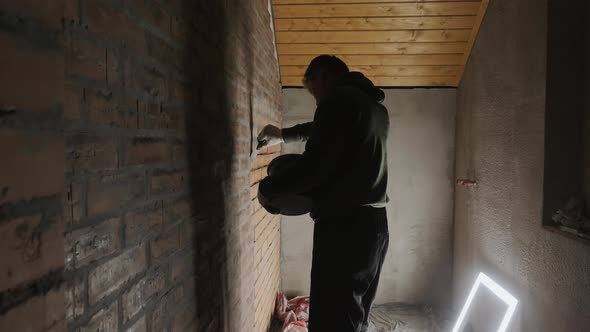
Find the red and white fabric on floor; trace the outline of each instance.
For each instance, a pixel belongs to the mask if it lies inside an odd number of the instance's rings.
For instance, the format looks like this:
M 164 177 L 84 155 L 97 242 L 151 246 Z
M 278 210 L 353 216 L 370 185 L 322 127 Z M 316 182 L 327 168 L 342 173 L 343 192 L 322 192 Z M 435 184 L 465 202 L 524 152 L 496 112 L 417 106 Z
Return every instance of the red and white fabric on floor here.
M 308 332 L 307 326 L 309 314 L 309 296 L 298 296 L 288 301 L 284 293 L 285 292 L 280 292 L 277 298 L 276 307 L 277 315 L 283 323 L 283 325 L 280 331 L 283 332 Z

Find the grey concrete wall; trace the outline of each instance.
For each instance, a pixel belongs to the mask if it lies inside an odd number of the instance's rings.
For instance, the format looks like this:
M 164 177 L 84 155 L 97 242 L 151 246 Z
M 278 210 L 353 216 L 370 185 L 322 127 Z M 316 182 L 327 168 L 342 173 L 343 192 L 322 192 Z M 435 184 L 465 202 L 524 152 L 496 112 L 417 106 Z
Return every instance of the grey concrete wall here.
M 313 244 L 313 222 L 308 214 L 303 216 L 282 217 L 281 226 L 281 286 L 283 290 L 291 294 L 298 295 L 309 295 L 312 250 Z M 312 96 L 305 89 L 283 89 L 281 102 L 282 106 L 282 124 L 284 128 L 300 123 L 312 121 L 316 105 Z M 305 147 L 305 143 L 291 143 L 283 145 L 282 153 L 302 153 Z
M 390 237 L 390 249 L 383 269 L 377 302 L 401 302 L 443 305 L 450 297 L 452 262 L 452 234 L 455 114 L 456 91 L 449 89 L 414 89 L 410 90 L 386 90 L 385 104 L 390 112 L 391 130 L 388 142 L 389 164 L 389 181 L 388 192 L 391 200 L 388 206 Z M 285 290 L 306 295 L 309 290 L 313 225 L 308 216 L 302 217 L 283 217 L 281 227 L 282 251 L 282 285 Z M 283 91 L 283 123 L 285 127 L 312 119 L 315 106 L 313 99 L 305 90 L 289 89 Z M 304 145 L 284 146 L 284 152 L 301 152 Z
M 455 196 L 454 289 L 456 306 L 462 304 L 478 272 L 484 271 L 515 295 L 520 301 L 512 331 L 581 331 L 590 326 L 590 284 L 590 251 L 588 245 L 542 228 L 544 160 L 544 119 L 546 102 L 547 0 L 494 0 L 490 5 L 458 92 L 456 177 L 471 177 L 479 181 L 475 188 L 457 188 Z

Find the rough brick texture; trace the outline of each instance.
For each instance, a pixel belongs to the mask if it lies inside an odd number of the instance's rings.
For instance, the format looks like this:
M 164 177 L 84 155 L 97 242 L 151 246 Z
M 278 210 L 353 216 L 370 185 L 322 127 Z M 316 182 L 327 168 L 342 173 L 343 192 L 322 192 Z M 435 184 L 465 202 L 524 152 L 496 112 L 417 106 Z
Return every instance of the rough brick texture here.
M 0 1 L 0 42 L 3 54 L 0 69 L 4 78 L 0 92 L 0 153 L 4 157 L 0 181 L 0 246 L 4 258 L 0 270 L 0 330 L 45 331 L 268 331 L 279 281 L 279 219 L 265 213 L 254 199 L 258 181 L 266 174 L 266 165 L 279 153 L 277 148 L 264 151 L 255 159 L 250 157 L 255 133 L 268 123 L 279 125 L 280 84 L 267 1 L 112 0 Z
M 62 331 L 66 329 L 66 324 L 63 285 L 63 273 L 65 261 L 62 198 L 65 186 L 66 144 L 63 134 L 62 113 L 64 101 L 63 89 L 65 64 L 62 37 L 62 18 L 66 11 L 64 2 L 59 0 L 50 5 L 31 0 L 19 1 L 0 0 L 0 37 L 1 53 L 0 70 L 2 77 L 0 84 L 0 153 L 1 157 L 0 188 L 0 284 L 0 331 Z

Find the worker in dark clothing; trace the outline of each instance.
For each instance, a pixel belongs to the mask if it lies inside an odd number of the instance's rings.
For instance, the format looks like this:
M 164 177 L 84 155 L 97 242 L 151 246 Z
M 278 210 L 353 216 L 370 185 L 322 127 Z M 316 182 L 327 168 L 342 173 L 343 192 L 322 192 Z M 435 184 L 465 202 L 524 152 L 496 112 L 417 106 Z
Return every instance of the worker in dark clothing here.
M 283 142 L 306 141 L 305 152 L 292 166 L 278 176 L 269 176 L 260 183 L 260 192 L 267 197 L 274 197 L 286 194 L 305 193 L 311 196 L 314 205 L 310 214 L 314 222 L 313 249 L 311 276 L 309 332 L 354 332 L 367 331 L 369 311 L 376 294 L 381 268 L 387 251 L 389 239 L 385 206 L 386 202 L 387 174 L 386 142 L 389 128 L 389 120 L 386 108 L 381 104 L 385 94 L 362 74 L 357 72 L 350 72 L 346 64 L 334 56 L 323 55 L 312 60 L 304 76 L 304 85 L 316 100 L 317 108 L 312 122 L 281 129 L 269 125 L 262 130 L 258 138 L 262 146 L 269 146 Z

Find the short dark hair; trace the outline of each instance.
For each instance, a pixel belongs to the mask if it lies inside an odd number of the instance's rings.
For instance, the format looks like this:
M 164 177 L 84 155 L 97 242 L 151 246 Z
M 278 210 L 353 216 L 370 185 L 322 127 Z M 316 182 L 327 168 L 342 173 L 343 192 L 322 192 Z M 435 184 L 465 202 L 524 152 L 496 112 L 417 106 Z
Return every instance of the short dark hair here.
M 349 72 L 350 71 L 348 67 L 342 60 L 337 57 L 333 55 L 320 55 L 313 59 L 310 63 L 304 75 L 304 82 L 314 78 L 318 73 L 322 71 L 327 73 L 333 76 L 338 76 Z

